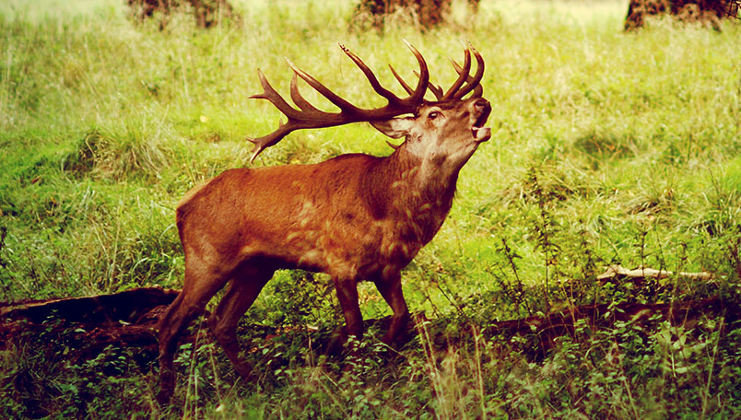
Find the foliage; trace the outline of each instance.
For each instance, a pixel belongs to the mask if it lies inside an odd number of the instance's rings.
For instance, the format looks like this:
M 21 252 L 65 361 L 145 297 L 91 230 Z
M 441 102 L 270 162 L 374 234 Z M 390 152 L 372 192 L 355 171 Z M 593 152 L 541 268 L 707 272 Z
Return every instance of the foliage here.
M 624 322 L 599 331 L 583 325 L 545 354 L 530 353 L 535 337 L 485 337 L 481 331 L 491 321 L 525 317 L 587 303 L 668 302 L 718 295 L 737 302 L 741 272 L 741 97 L 739 25 L 731 19 L 720 23 L 722 31 L 662 19 L 650 20 L 642 31 L 623 34 L 624 2 L 482 2 L 477 14 L 453 7 L 448 23 L 425 32 L 387 20 L 381 31 L 350 31 L 351 2 L 233 2 L 242 22 L 201 31 L 188 16 L 173 14 L 162 32 L 157 22 L 131 23 L 121 0 L 55 4 L 56 10 L 15 0 L 0 4 L 0 288 L 0 301 L 113 292 L 140 285 L 180 286 L 184 264 L 173 217 L 177 201 L 190 188 L 228 168 L 248 165 L 250 149 L 243 138 L 271 131 L 280 118 L 268 104 L 248 99 L 259 90 L 257 66 L 285 93 L 291 73 L 281 57 L 287 57 L 363 107 L 376 102 L 363 77 L 334 45 L 339 36 L 392 86 L 393 76 L 381 69 L 389 62 L 409 79 L 415 64 L 401 42 L 405 38 L 427 56 L 434 81 L 443 85 L 456 76 L 446 57 L 460 58 L 460 39 L 470 40 L 488 61 L 483 90 L 492 103 L 492 139 L 481 147 L 461 173 L 453 211 L 441 231 L 404 272 L 405 295 L 413 311 L 424 311 L 430 320 L 406 347 L 394 351 L 377 344 L 377 331 L 348 347 L 344 358 L 329 357 L 304 344 L 311 331 L 329 335 L 341 317 L 325 277 L 280 271 L 259 297 L 240 329 L 246 356 L 256 365 L 257 381 L 242 384 L 219 349 L 202 333 L 179 352 L 180 381 L 173 406 L 161 408 L 154 403 L 156 375 L 128 349 L 109 348 L 94 360 L 70 362 L 65 357 L 74 347 L 59 329 L 5 345 L 0 358 L 0 411 L 7 417 L 316 417 L 323 418 L 598 417 L 740 417 L 741 335 L 737 324 L 722 318 L 682 324 Z M 277 147 L 265 151 L 255 165 L 316 162 L 345 152 L 390 153 L 381 134 L 361 125 L 292 134 Z M 715 273 L 714 281 L 704 283 L 675 276 L 642 284 L 597 282 L 597 276 L 607 264 Z M 360 286 L 363 316 L 377 319 L 390 311 L 371 285 Z M 284 325 L 287 333 L 266 340 L 254 324 Z M 434 341 L 432 331 L 443 331 L 451 338 L 448 347 Z M 304 88 L 312 103 L 324 102 Z

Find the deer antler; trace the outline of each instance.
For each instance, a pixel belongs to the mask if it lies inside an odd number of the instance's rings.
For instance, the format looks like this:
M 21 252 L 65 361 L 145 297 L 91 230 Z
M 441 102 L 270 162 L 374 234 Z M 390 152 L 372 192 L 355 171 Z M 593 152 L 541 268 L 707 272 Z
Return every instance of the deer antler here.
M 415 112 L 418 106 L 425 102 L 424 97 L 428 88 L 441 101 L 459 99 L 475 88 L 474 95 L 480 97 L 482 90 L 479 85 L 484 69 L 484 63 L 480 54 L 469 46 L 465 51 L 465 60 L 462 68 L 453 62 L 459 77 L 444 95 L 441 88 L 430 84 L 427 63 L 417 49 L 405 41 L 406 44 L 419 63 L 419 69 L 417 86 L 413 89 L 405 82 L 393 68 L 389 66 L 393 75 L 410 96 L 401 98 L 381 85 L 372 70 L 355 54 L 340 43 L 340 48 L 358 67 L 363 72 L 374 91 L 387 100 L 387 105 L 371 109 L 362 109 L 339 96 L 310 75 L 288 60 L 288 64 L 294 72 L 290 87 L 290 96 L 297 109 L 286 101 L 272 86 L 262 72 L 258 68 L 258 74 L 264 92 L 250 97 L 268 100 L 287 117 L 288 121 L 280 124 L 278 128 L 270 134 L 257 138 L 246 138 L 255 145 L 251 159 L 252 162 L 264 149 L 277 143 L 284 137 L 295 130 L 336 126 L 354 122 L 383 120 L 396 116 Z M 341 110 L 338 112 L 321 111 L 307 101 L 301 94 L 298 88 L 298 76 Z M 478 67 L 475 76 L 470 75 L 472 49 L 476 58 Z
M 255 139 L 247 138 L 255 145 L 251 161 L 266 148 L 275 144 L 292 131 L 303 129 L 329 127 L 355 122 L 380 120 L 407 113 L 413 113 L 422 102 L 429 82 L 429 73 L 427 65 L 423 57 L 414 47 L 406 43 L 418 61 L 420 68 L 420 74 L 417 86 L 407 98 L 400 98 L 381 85 L 372 71 L 358 56 L 341 44 L 340 48 L 360 69 L 365 75 L 374 91 L 387 100 L 388 104 L 382 107 L 371 109 L 361 109 L 337 95 L 313 77 L 290 62 L 288 62 L 294 73 L 291 83 L 290 92 L 293 101 L 300 109 L 295 109 L 274 89 L 260 70 L 258 72 L 263 89 L 263 93 L 250 97 L 268 100 L 289 119 L 280 125 L 277 130 L 265 136 Z M 308 84 L 340 109 L 340 112 L 327 112 L 319 110 L 308 102 L 301 94 L 298 88 L 297 77 L 301 78 Z

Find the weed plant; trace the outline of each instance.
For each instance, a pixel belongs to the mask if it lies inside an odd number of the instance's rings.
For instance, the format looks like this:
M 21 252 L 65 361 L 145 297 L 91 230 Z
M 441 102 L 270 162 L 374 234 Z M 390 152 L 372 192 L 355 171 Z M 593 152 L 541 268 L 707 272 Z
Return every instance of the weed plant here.
M 180 287 L 184 263 L 174 223 L 174 207 L 187 190 L 228 168 L 249 166 L 250 146 L 243 138 L 271 132 L 282 117 L 269 104 L 248 98 L 259 91 L 258 67 L 285 93 L 291 76 L 285 56 L 360 106 L 381 105 L 361 75 L 334 44 L 340 40 L 360 55 L 390 87 L 395 80 L 383 67 L 390 62 L 411 80 L 415 63 L 401 41 L 406 39 L 426 55 L 435 83 L 448 84 L 456 75 L 447 57 L 460 60 L 461 40 L 469 40 L 487 60 L 484 94 L 492 103 L 492 136 L 461 172 L 454 209 L 438 235 L 404 272 L 405 294 L 413 311 L 427 313 L 415 339 L 399 350 L 379 346 L 374 330 L 342 359 L 327 358 L 306 343 L 313 335 L 306 328 L 265 341 L 250 325 L 314 326 L 325 335 L 342 319 L 326 277 L 279 272 L 245 317 L 241 336 L 259 379 L 246 385 L 237 378 L 221 351 L 201 333 L 179 352 L 180 381 L 172 407 L 160 407 L 154 402 L 156 374 L 129 349 L 109 348 L 93 360 L 69 361 L 64 356 L 75 347 L 58 330 L 9 342 L 0 353 L 0 412 L 6 417 L 411 418 L 668 418 L 736 418 L 741 416 L 741 329 L 723 318 L 673 325 L 655 318 L 648 324 L 630 321 L 600 331 L 581 324 L 542 355 L 533 350 L 533 337 L 486 336 L 482 330 L 494 321 L 526 317 L 589 303 L 672 302 L 718 295 L 737 303 L 741 270 L 741 26 L 726 20 L 719 31 L 660 18 L 629 34 L 622 32 L 625 4 L 617 1 L 553 2 L 482 2 L 476 15 L 460 1 L 450 23 L 426 32 L 401 18 L 390 20 L 382 32 L 361 32 L 348 28 L 353 2 L 232 1 L 243 18 L 206 31 L 197 29 L 189 16 L 175 14 L 162 32 L 156 20 L 137 24 L 128 19 L 124 1 L 102 0 L 69 3 L 9 0 L 0 7 L 0 301 L 88 295 L 147 285 Z M 316 162 L 347 152 L 390 154 L 383 136 L 364 124 L 293 134 L 262 154 L 254 166 Z M 714 274 L 712 282 L 670 277 L 646 286 L 597 283 L 597 276 L 608 264 Z M 371 287 L 360 287 L 364 318 L 388 316 L 390 310 Z M 306 97 L 328 110 L 332 106 L 304 86 Z M 441 330 L 449 345 L 438 343 Z

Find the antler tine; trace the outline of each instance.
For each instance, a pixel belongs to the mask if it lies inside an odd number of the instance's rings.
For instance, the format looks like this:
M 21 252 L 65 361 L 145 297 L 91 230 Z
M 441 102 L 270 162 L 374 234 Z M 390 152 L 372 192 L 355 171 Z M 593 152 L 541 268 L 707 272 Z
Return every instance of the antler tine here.
M 462 73 L 459 73 L 459 76 L 453 84 L 445 93 L 439 100 L 442 101 L 448 100 L 454 98 L 456 94 L 466 80 L 470 71 L 471 63 L 471 56 L 470 47 L 467 47 L 464 51 L 464 63 Z
M 415 107 L 422 102 L 429 84 L 429 70 L 426 62 L 420 52 L 408 42 L 405 39 L 404 42 L 411 51 L 417 60 L 420 67 L 419 78 L 417 86 L 413 94 L 406 100 L 409 104 Z
M 414 90 L 402 79 L 391 65 L 388 65 L 391 71 L 397 80 L 402 86 L 409 94 L 413 94 Z M 428 90 L 432 92 L 438 100 L 443 96 L 443 92 L 442 88 L 430 82 L 428 86 Z M 414 73 L 417 77 L 421 77 L 420 76 L 419 72 L 415 71 Z
M 393 67 L 393 66 L 389 64 L 389 68 L 396 79 L 405 90 L 408 94 L 412 95 L 414 93 L 414 89 L 411 88 L 396 71 Z M 415 72 L 416 75 L 419 76 L 419 73 Z
M 250 96 L 251 99 L 265 99 L 269 101 L 284 114 L 290 118 L 299 116 L 299 111 L 296 110 L 283 99 L 278 92 L 274 89 L 260 69 L 258 69 L 258 75 L 263 89 L 263 93 Z
M 396 104 L 400 103 L 403 100 L 382 86 L 371 69 L 354 53 L 347 48 L 344 44 L 338 43 L 339 46 L 342 50 L 360 69 L 366 77 L 374 91 L 389 101 L 389 103 Z
M 292 78 L 290 86 L 290 91 L 291 97 L 294 103 L 299 106 L 300 109 L 306 112 L 312 112 L 321 113 L 321 111 L 309 103 L 300 93 L 298 88 L 297 75 L 295 72 Z
M 442 99 L 444 92 L 443 94 L 443 89 L 439 86 L 432 84 L 430 84 L 429 89 L 434 94 L 438 101 Z
M 428 88 L 431 91 L 438 101 L 442 98 L 444 93 L 442 87 L 441 87 L 430 82 Z M 415 75 L 419 76 L 417 72 L 415 72 Z
M 485 64 L 483 58 L 477 50 L 471 47 L 472 50 L 477 62 L 477 70 L 473 77 L 466 72 L 467 80 L 466 78 L 467 83 L 459 92 L 454 95 L 454 98 L 460 99 L 472 90 L 474 91 L 472 97 L 481 97 L 483 93 L 483 87 L 479 84 L 484 74 Z M 457 64 L 455 64 L 456 71 L 459 71 Z M 465 69 L 459 69 L 462 71 Z M 463 74 L 460 71 L 459 74 Z
M 280 141 L 281 139 L 294 130 L 295 129 L 290 127 L 290 123 L 282 123 L 277 130 L 265 136 L 255 139 L 247 137 L 247 140 L 255 145 L 252 151 L 252 155 L 250 159 L 250 163 L 253 163 L 256 158 L 264 149 L 273 145 Z
M 286 60 L 293 71 L 313 88 L 329 100 L 344 112 L 353 114 L 360 113 L 361 109 L 352 104 L 329 89 L 313 77 L 296 66 L 289 60 Z

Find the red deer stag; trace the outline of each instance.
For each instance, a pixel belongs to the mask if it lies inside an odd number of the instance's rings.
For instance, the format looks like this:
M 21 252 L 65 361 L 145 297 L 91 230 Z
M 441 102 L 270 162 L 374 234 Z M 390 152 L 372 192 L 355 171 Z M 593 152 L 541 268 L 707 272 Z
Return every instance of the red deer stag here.
M 327 127 L 366 121 L 391 138 L 406 138 L 388 157 L 349 153 L 317 164 L 229 170 L 188 192 L 177 207 L 177 225 L 185 256 L 185 277 L 183 289 L 159 320 L 160 401 L 168 400 L 174 388 L 173 358 L 178 337 L 192 319 L 202 313 L 207 302 L 228 283 L 228 289 L 207 324 L 242 378 L 250 378 L 251 367 L 239 354 L 236 325 L 277 269 L 300 269 L 328 273 L 333 280 L 346 323 L 343 333 L 360 337 L 364 328 L 358 301 L 357 281 L 372 280 L 393 311 L 392 321 L 383 342 L 394 343 L 405 331 L 409 313 L 402 292 L 400 272 L 436 234 L 450 210 L 459 172 L 481 143 L 490 139 L 490 128 L 483 127 L 491 110 L 489 102 L 481 97 L 484 62 L 479 52 L 466 47 L 463 67 L 453 62 L 459 76 L 446 92 L 429 82 L 428 66 L 420 53 L 407 43 L 420 66 L 416 88 L 409 86 L 391 66 L 391 71 L 409 96 L 399 97 L 381 85 L 370 68 L 360 58 L 340 44 L 344 53 L 361 69 L 374 91 L 389 103 L 374 109 L 359 109 L 289 62 L 294 73 L 290 88 L 290 95 L 298 109 L 289 104 L 258 70 L 263 92 L 252 97 L 268 100 L 289 119 L 273 133 L 250 141 L 255 144 L 253 158 L 294 130 Z M 335 113 L 321 111 L 309 103 L 298 91 L 297 75 L 341 110 Z M 435 102 L 423 99 L 428 89 L 436 96 Z M 472 76 L 472 51 L 478 65 Z

